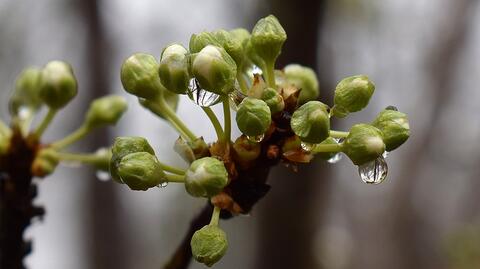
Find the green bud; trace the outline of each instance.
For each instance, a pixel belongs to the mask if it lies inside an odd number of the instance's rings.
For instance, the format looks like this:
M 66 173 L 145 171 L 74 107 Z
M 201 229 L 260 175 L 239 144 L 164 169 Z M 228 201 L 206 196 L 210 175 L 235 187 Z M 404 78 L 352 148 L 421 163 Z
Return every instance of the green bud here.
M 296 110 L 293 114 L 291 120 L 290 124 L 293 131 L 303 142 L 312 143 L 319 143 L 326 139 L 329 135 L 330 125 L 330 121 L 329 116 L 327 110 L 328 106 L 318 101 L 309 101 Z
M 110 163 L 110 172 L 114 180 L 119 183 L 123 183 L 118 174 L 118 167 L 123 157 L 129 154 L 139 152 L 146 152 L 155 155 L 155 153 L 153 149 L 145 138 L 139 137 L 117 137 L 112 148 L 112 157 Z
M 261 152 L 261 144 L 249 141 L 246 136 L 242 135 L 242 136 L 238 137 L 233 145 L 234 158 L 236 162 L 241 168 L 246 169 L 253 164 L 256 159 L 260 156 Z
M 191 163 L 195 160 L 207 156 L 209 153 L 209 148 L 208 146 L 202 137 L 198 138 L 193 141 L 186 141 L 180 136 L 175 142 L 174 147 L 174 151 L 178 153 L 186 162 Z
M 186 173 L 185 180 L 185 188 L 190 195 L 197 197 L 211 197 L 220 193 L 229 182 L 228 173 L 223 162 L 213 157 L 204 157 L 193 162 Z
M 208 45 L 199 52 L 195 57 L 193 61 L 192 70 L 195 77 L 199 82 L 203 89 L 221 95 L 225 95 L 233 91 L 236 77 L 236 65 L 234 61 L 223 48 L 210 45 Z
M 355 165 L 361 165 L 370 161 L 372 161 L 382 155 L 385 150 L 385 146 L 384 142 L 382 138 L 382 132 L 377 128 L 371 125 L 365 124 L 355 124 L 350 130 L 349 134 L 343 143 L 343 147 L 342 151 L 350 158 Z
M 185 94 L 188 89 L 188 86 L 190 78 L 189 70 L 188 57 L 188 51 L 182 46 L 178 44 L 172 44 L 164 49 L 162 53 L 161 59 L 158 72 L 161 84 L 168 90 L 174 93 L 181 94 Z
M 110 95 L 96 99 L 92 102 L 88 111 L 86 115 L 85 125 L 89 128 L 96 128 L 100 126 L 109 125 L 115 125 L 126 110 L 127 108 L 127 103 L 124 97 L 119 96 L 115 95 Z
M 338 117 L 344 117 L 350 113 L 353 112 L 359 111 L 368 105 L 370 99 L 374 92 L 375 88 L 374 84 L 370 81 L 368 77 L 364 75 L 359 75 L 355 76 L 348 77 L 340 81 L 340 83 L 336 86 L 334 100 L 335 105 L 332 110 L 332 114 Z
M 31 167 L 31 171 L 34 176 L 40 177 L 44 177 L 53 173 L 57 166 L 59 162 L 59 160 L 57 152 L 51 149 L 43 149 L 38 151 L 33 162 Z
M 212 46 L 222 47 L 222 44 L 217 40 L 218 36 L 215 36 L 213 33 L 209 32 L 202 32 L 198 34 L 192 34 L 191 39 L 190 37 L 189 47 L 190 53 L 197 53 L 199 52 L 208 45 L 214 45 Z
M 146 152 L 136 152 L 128 154 L 122 158 L 117 167 L 118 175 L 123 182 L 133 190 L 143 190 L 143 191 L 156 186 L 165 181 L 165 175 L 156 157 L 150 153 Z
M 255 48 L 252 44 L 252 42 L 251 38 L 246 41 L 244 51 L 245 49 L 245 54 L 250 62 L 254 64 L 263 70 L 266 68 L 266 64 L 265 60 L 258 55 L 255 50 Z
M 278 112 L 283 111 L 285 104 L 282 96 L 275 89 L 271 88 L 266 88 L 262 93 L 261 99 L 267 104 L 270 109 L 271 113 L 274 114 Z
M 213 33 L 219 42 L 228 54 L 232 57 L 236 64 L 237 68 L 242 65 L 244 57 L 244 45 L 246 38 L 248 38 L 249 34 L 250 33 L 246 32 L 247 36 L 245 38 L 245 29 L 237 29 L 233 31 L 229 32 L 223 30 L 219 30 Z
M 160 93 L 162 89 L 158 73 L 158 68 L 159 66 L 154 56 L 143 53 L 136 53 L 125 60 L 121 68 L 121 81 L 124 88 L 129 93 L 141 98 L 150 99 L 157 97 Z
M 287 37 L 286 33 L 276 17 L 272 15 L 266 17 L 259 20 L 254 27 L 252 31 L 251 40 L 252 49 L 253 48 L 257 55 L 264 59 L 265 62 L 270 63 L 275 61 L 278 56 L 281 52 L 282 47 Z
M 284 72 L 289 83 L 293 84 L 293 85 L 301 90 L 298 102 L 301 104 L 317 99 L 319 95 L 319 85 L 317 77 L 313 69 L 297 64 L 291 64 L 284 67 Z
M 386 146 L 386 151 L 391 151 L 397 148 L 405 142 L 409 137 L 410 133 L 410 129 L 408 120 L 407 115 L 401 112 L 393 110 L 385 110 L 380 113 L 372 123 L 372 125 L 376 127 L 382 131 L 383 135 L 383 140 Z
M 39 95 L 41 99 L 46 105 L 52 109 L 59 109 L 63 107 L 75 97 L 77 93 L 77 82 L 71 66 L 65 62 L 57 61 L 50 61 L 43 69 L 41 73 Z
M 246 97 L 240 104 L 236 116 L 236 120 L 238 127 L 242 133 L 248 136 L 256 136 L 261 135 L 265 133 L 269 127 L 271 123 L 271 114 L 270 109 L 264 101 L 250 97 Z
M 226 233 L 221 229 L 217 226 L 211 225 L 207 225 L 200 229 L 196 231 L 192 237 L 191 242 L 191 246 L 192 254 L 196 261 L 204 264 L 209 267 L 213 266 L 217 262 L 224 256 L 228 248 L 228 243 Z
M 40 87 L 41 69 L 35 68 L 25 68 L 16 79 L 15 90 L 10 98 L 9 104 L 11 113 L 16 116 L 19 112 L 20 108 L 26 107 L 32 111 L 37 111 L 41 106 L 43 102 L 40 97 Z

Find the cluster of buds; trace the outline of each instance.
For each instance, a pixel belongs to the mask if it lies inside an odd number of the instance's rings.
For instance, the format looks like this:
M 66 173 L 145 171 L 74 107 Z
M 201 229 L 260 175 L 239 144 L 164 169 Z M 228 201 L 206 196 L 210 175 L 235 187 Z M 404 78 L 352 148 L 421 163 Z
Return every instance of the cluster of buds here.
M 351 76 L 340 81 L 335 90 L 334 103 L 332 107 L 317 100 L 320 93 L 317 76 L 312 69 L 298 64 L 290 64 L 279 70 L 275 68 L 275 63 L 288 36 L 275 16 L 270 15 L 258 21 L 251 32 L 245 29 L 207 31 L 192 35 L 188 47 L 175 43 L 164 48 L 158 61 L 153 55 L 141 53 L 134 54 L 125 60 L 121 69 L 121 81 L 126 91 L 136 96 L 143 107 L 170 123 L 180 136 L 173 148 L 190 166 L 186 170 L 168 165 L 159 161 L 152 148 L 145 139 L 137 137 L 118 137 L 113 147 L 110 171 L 116 182 L 126 184 L 131 190 L 145 190 L 171 182 L 183 183 L 187 193 L 195 197 L 207 198 L 214 208 L 211 223 L 197 231 L 191 239 L 192 254 L 197 261 L 211 267 L 225 254 L 227 247 L 226 235 L 218 225 L 220 212 L 231 215 L 248 213 L 254 203 L 260 198 L 251 193 L 256 180 L 252 173 L 262 166 L 267 168 L 281 162 L 295 169 L 299 163 L 309 163 L 315 156 L 331 161 L 344 152 L 359 169 L 362 179 L 368 183 L 381 183 L 386 177 L 385 152 L 394 150 L 409 138 L 409 128 L 407 116 L 392 107 L 385 108 L 371 124 L 355 124 L 348 132 L 331 130 L 330 121 L 332 116 L 342 118 L 367 106 L 375 90 L 373 82 L 365 75 Z M 218 139 L 208 144 L 188 128 L 175 112 L 180 95 L 185 95 L 202 108 L 212 124 Z M 231 136 L 231 109 L 236 111 L 235 121 L 242 135 L 233 142 Z M 223 104 L 224 120 L 223 127 L 210 106 Z

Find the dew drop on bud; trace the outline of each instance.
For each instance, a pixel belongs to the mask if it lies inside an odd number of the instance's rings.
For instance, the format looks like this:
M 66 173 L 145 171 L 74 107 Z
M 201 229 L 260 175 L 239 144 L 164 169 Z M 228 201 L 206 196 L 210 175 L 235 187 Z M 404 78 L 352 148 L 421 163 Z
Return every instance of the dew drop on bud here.
M 301 147 L 304 151 L 309 152 L 310 152 L 315 148 L 316 144 L 304 142 L 301 142 Z
M 159 188 L 166 188 L 168 186 L 168 182 L 163 182 L 158 185 L 156 186 Z
M 262 135 L 252 136 L 247 136 L 247 138 L 250 142 L 259 143 L 262 141 L 263 141 L 263 140 L 265 136 L 264 134 L 260 134 Z
M 237 87 L 235 90 L 228 94 L 231 101 L 230 104 L 231 109 L 237 112 L 239 104 L 243 101 L 243 99 L 247 97 L 247 95 L 242 92 Z
M 96 172 L 96 176 L 99 181 L 106 182 L 110 180 L 111 180 L 111 176 L 108 172 L 99 170 L 99 171 Z
M 203 107 L 208 107 L 213 105 L 217 103 L 220 99 L 220 95 L 204 90 L 201 86 L 196 78 L 192 78 L 189 82 L 189 87 L 188 95 L 191 100 L 196 104 Z
M 363 182 L 369 184 L 379 184 L 383 182 L 386 178 L 388 170 L 388 167 L 386 162 L 384 158 L 382 156 L 372 161 L 359 166 L 358 167 L 359 174 Z
M 342 159 L 342 157 L 341 153 L 336 153 L 336 154 L 332 156 L 332 157 L 327 160 L 328 163 L 333 164 L 337 163 L 338 162 Z

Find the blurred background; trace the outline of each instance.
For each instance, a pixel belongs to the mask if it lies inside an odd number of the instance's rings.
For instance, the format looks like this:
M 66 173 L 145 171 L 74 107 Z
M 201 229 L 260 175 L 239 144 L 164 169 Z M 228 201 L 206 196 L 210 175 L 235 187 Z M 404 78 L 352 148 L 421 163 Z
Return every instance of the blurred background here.
M 125 94 L 120 83 L 119 72 L 122 61 L 134 52 L 144 52 L 159 56 L 163 47 L 172 42 L 187 44 L 191 34 L 199 31 L 241 27 L 251 29 L 258 19 L 271 13 L 277 16 L 287 31 L 288 39 L 277 67 L 293 62 L 310 66 L 316 70 L 321 84 L 321 101 L 331 104 L 335 84 L 344 77 L 356 74 L 366 74 L 375 82 L 377 89 L 368 108 L 343 120 L 334 120 L 335 129 L 346 130 L 355 122 L 370 122 L 385 106 L 394 105 L 410 116 L 411 138 L 406 144 L 388 156 L 389 173 L 387 182 L 377 186 L 363 184 L 354 165 L 346 158 L 334 165 L 319 161 L 295 173 L 281 166 L 270 174 L 271 191 L 254 209 L 251 215 L 221 222 L 229 237 L 229 252 L 214 268 L 296 268 L 300 269 L 387 268 L 480 268 L 480 143 L 480 91 L 477 80 L 480 76 L 480 3 L 474 0 L 320 0 L 316 1 L 192 0 L 161 1 L 149 0 L 128 1 L 124 0 L 1 0 L 0 5 L 0 115 L 3 121 L 8 118 L 7 100 L 17 75 L 26 65 L 42 66 L 49 60 L 60 59 L 72 63 L 80 85 L 78 97 L 56 118 L 46 134 L 47 142 L 61 138 L 79 125 L 91 99 L 110 93 L 125 95 L 129 101 L 129 111 L 116 128 L 97 131 L 86 142 L 73 146 L 72 151 L 88 152 L 110 144 L 115 136 L 134 135 L 147 137 L 163 161 L 183 167 L 187 165 L 171 150 L 177 135 L 168 125 L 141 108 L 133 97 Z M 94 170 L 62 167 L 41 183 L 37 203 L 46 206 L 47 216 L 28 230 L 27 237 L 34 239 L 34 250 L 27 260 L 28 267 L 34 269 L 79 268 L 160 268 L 180 241 L 190 221 L 205 203 L 187 195 L 181 186 L 170 185 L 166 188 L 134 193 L 125 186 L 97 180 Z M 181 100 L 178 113 L 191 127 L 211 142 L 214 133 L 201 111 L 186 98 Z M 190 268 L 204 268 L 196 263 Z

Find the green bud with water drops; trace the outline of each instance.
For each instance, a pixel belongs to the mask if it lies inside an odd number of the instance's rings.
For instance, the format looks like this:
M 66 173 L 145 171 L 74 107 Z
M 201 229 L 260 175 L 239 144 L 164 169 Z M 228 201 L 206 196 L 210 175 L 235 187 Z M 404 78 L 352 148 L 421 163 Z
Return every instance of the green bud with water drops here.
M 124 97 L 115 95 L 109 95 L 94 100 L 90 105 L 90 107 L 86 115 L 85 126 L 90 129 L 95 128 L 102 126 L 109 125 L 115 125 L 123 114 L 127 109 L 127 103 Z
M 271 15 L 261 19 L 257 22 L 252 31 L 251 38 L 251 45 L 257 55 L 263 59 L 267 64 L 273 64 L 278 56 L 281 52 L 282 47 L 287 38 L 287 34 L 275 16 Z
M 263 90 L 261 98 L 268 106 L 269 107 L 272 114 L 278 113 L 279 112 L 284 110 L 285 104 L 282 96 L 275 89 L 271 88 L 267 88 Z
M 191 39 L 190 37 L 189 47 L 190 53 L 197 53 L 201 51 L 204 48 L 209 45 L 217 46 L 218 47 L 222 47 L 222 43 L 218 41 L 218 36 L 217 36 L 213 33 L 205 31 L 197 34 L 192 34 Z
M 164 49 L 162 53 L 158 71 L 161 84 L 168 90 L 174 93 L 179 94 L 185 94 L 188 89 L 189 82 L 191 77 L 189 73 L 189 67 L 188 52 L 182 45 L 176 44 L 172 44 Z
M 361 165 L 370 161 L 372 161 L 379 157 L 384 153 L 385 149 L 385 145 L 383 139 L 383 135 L 381 131 L 377 128 L 371 125 L 365 124 L 356 124 L 351 127 L 348 135 L 345 139 L 343 143 L 342 151 L 350 158 L 355 165 Z
M 229 181 L 228 174 L 223 162 L 213 157 L 206 157 L 193 161 L 186 173 L 185 178 L 185 187 L 187 192 L 194 197 L 211 197 L 216 195 L 222 191 Z
M 70 65 L 61 61 L 51 61 L 43 68 L 41 74 L 39 94 L 40 98 L 46 105 L 52 109 L 60 109 L 70 102 L 77 94 L 77 82 Z
M 258 136 L 263 134 L 267 131 L 270 126 L 271 122 L 271 112 L 266 102 L 261 100 L 250 97 L 246 97 L 240 104 L 236 115 L 236 121 L 238 127 L 242 133 L 248 136 Z
M 398 111 L 389 109 L 385 109 L 380 113 L 372 123 L 372 125 L 376 127 L 382 131 L 383 135 L 383 140 L 386 146 L 386 151 L 391 151 L 397 148 L 405 142 L 409 138 L 410 132 L 409 122 L 406 114 Z
M 328 109 L 328 106 L 318 101 L 309 101 L 296 110 L 293 114 L 291 120 L 290 124 L 293 131 L 303 142 L 311 143 L 315 144 L 323 141 L 329 136 L 330 126 L 330 121 L 327 109 Z
M 59 162 L 59 158 L 57 153 L 55 150 L 46 148 L 47 149 L 42 149 L 38 151 L 32 163 L 31 170 L 33 176 L 40 177 L 45 177 L 53 173 L 57 166 Z
M 207 225 L 200 229 L 196 231 L 192 237 L 191 241 L 191 245 L 192 255 L 196 261 L 204 264 L 209 267 L 213 266 L 217 262 L 224 256 L 228 248 L 228 243 L 226 233 L 216 225 Z
M 375 89 L 375 85 L 371 82 L 367 76 L 363 75 L 358 75 L 354 76 L 348 77 L 340 81 L 335 90 L 334 101 L 334 106 L 332 109 L 332 115 L 339 117 L 345 117 L 350 113 L 359 111 L 367 106 L 371 97 L 373 94 Z
M 317 77 L 313 69 L 297 64 L 288 64 L 284 69 L 284 73 L 288 82 L 298 88 L 301 89 L 300 94 L 298 101 L 301 104 L 317 99 L 319 95 L 319 85 Z
M 193 74 L 200 84 L 203 89 L 221 95 L 226 95 L 234 90 L 234 85 L 236 78 L 236 73 L 237 71 L 235 62 L 232 58 L 223 48 L 210 45 L 208 45 L 200 51 L 194 58 L 192 66 Z
M 153 99 L 158 96 L 159 96 L 162 90 L 162 86 L 159 79 L 158 70 L 159 65 L 155 57 L 149 54 L 141 53 L 136 53 L 125 60 L 121 68 L 121 81 L 124 88 L 129 93 L 141 98 L 149 99 Z
M 118 175 L 123 182 L 133 190 L 141 190 L 145 191 L 150 188 L 157 186 L 165 181 L 165 174 L 155 155 L 148 152 L 137 152 L 128 154 L 121 159 L 117 167 Z
M 23 70 L 17 78 L 15 85 L 15 89 L 10 98 L 9 102 L 9 106 L 10 110 L 13 115 L 18 115 L 21 108 L 26 108 L 33 112 L 37 111 L 43 103 L 42 99 L 40 97 L 40 87 L 41 69 L 37 68 L 30 67 Z
M 123 157 L 129 154 L 139 152 L 146 152 L 152 155 L 156 155 L 153 149 L 145 138 L 141 137 L 117 137 L 112 148 L 112 155 L 110 163 L 110 172 L 112 176 L 112 179 L 119 183 L 123 183 L 118 174 L 118 167 Z

